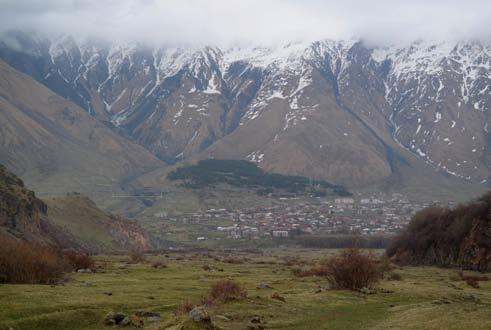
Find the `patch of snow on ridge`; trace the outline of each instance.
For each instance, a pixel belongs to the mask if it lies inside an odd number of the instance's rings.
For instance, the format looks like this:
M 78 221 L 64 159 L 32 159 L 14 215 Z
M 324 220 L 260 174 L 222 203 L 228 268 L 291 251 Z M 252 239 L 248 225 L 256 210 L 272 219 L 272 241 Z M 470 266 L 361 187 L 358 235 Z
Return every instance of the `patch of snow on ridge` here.
M 251 153 L 246 157 L 249 161 L 257 163 L 261 163 L 263 161 L 264 157 L 264 153 L 260 153 L 260 151 L 255 151 Z
M 203 93 L 208 94 L 221 94 L 221 93 L 218 89 L 218 84 L 216 83 L 216 79 L 218 79 L 214 73 L 208 83 L 207 89 L 203 91 Z
M 391 60 L 391 65 L 388 77 L 388 89 L 399 82 L 404 84 L 398 88 L 410 87 L 415 80 L 417 88 L 411 94 L 423 96 L 428 93 L 427 87 L 435 88 L 437 101 L 441 98 L 443 90 L 446 86 L 440 78 L 443 73 L 449 73 L 453 75 L 460 85 L 460 90 L 464 103 L 468 103 L 473 94 L 479 94 L 475 87 L 478 79 L 490 79 L 491 47 L 482 45 L 477 42 L 460 43 L 421 41 L 405 45 L 397 45 L 389 47 L 373 49 L 371 56 L 374 61 L 380 63 L 386 60 Z M 437 86 L 433 85 L 431 77 L 438 79 Z
M 279 69 L 284 69 L 296 62 L 309 47 L 311 43 L 292 43 L 290 44 L 274 47 L 262 47 L 240 48 L 230 48 L 224 52 L 222 61 L 224 67 L 228 67 L 231 63 L 241 61 L 249 63 L 257 67 L 265 68 L 271 66 L 273 66 Z
M 312 79 L 311 72 L 310 72 L 300 76 L 297 87 L 291 94 L 291 96 L 293 96 L 300 92 L 305 88 L 312 84 Z
M 399 79 L 405 76 L 413 77 L 422 72 L 428 75 L 440 73 L 442 70 L 441 64 L 443 59 L 449 55 L 454 46 L 446 42 L 435 43 L 431 42 L 418 41 L 408 46 L 395 46 L 384 49 L 373 51 L 374 60 L 379 60 L 384 57 L 392 61 L 392 75 Z
M 436 112 L 435 116 L 435 120 L 434 123 L 438 123 L 442 118 L 442 114 L 440 112 Z
M 117 127 L 118 127 L 126 120 L 130 113 L 130 111 L 127 111 L 129 110 L 125 108 L 116 114 L 111 118 L 111 122 Z
M 418 148 L 417 150 L 416 148 L 416 152 L 417 152 L 419 156 L 424 157 L 426 157 L 426 154 L 425 153 L 421 151 L 422 150 Z

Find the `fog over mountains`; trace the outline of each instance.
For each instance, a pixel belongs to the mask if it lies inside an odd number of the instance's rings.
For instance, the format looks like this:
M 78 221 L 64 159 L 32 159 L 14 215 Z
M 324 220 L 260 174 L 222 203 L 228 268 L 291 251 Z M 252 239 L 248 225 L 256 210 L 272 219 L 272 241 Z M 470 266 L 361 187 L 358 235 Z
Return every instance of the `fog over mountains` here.
M 485 0 L 458 1 L 454 0 L 415 0 L 411 1 L 397 0 L 383 0 L 372 2 L 357 0 L 336 1 L 332 0 L 273 0 L 267 1 L 255 0 L 230 2 L 225 0 L 185 0 L 177 2 L 150 0 L 80 0 L 74 1 L 52 0 L 3 0 L 0 15 L 0 32 L 18 29 L 47 33 L 53 36 L 67 34 L 79 37 L 93 36 L 119 42 L 143 42 L 156 44 L 191 45 L 202 47 L 208 45 L 223 46 L 252 45 L 279 45 L 295 41 L 314 41 L 322 39 L 347 39 L 352 38 L 368 40 L 371 44 L 385 44 L 397 42 L 410 42 L 418 39 L 449 40 L 454 41 L 472 39 L 491 40 L 491 4 Z

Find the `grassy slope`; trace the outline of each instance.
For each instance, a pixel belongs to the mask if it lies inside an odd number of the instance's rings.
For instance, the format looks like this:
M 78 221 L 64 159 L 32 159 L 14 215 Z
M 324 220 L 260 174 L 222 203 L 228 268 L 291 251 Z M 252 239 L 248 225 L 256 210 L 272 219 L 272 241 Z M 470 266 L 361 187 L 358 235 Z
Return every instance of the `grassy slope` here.
M 46 201 L 48 205 L 48 214 L 50 221 L 75 237 L 82 245 L 87 247 L 90 251 L 107 252 L 113 252 L 127 250 L 129 247 L 126 236 L 121 236 L 121 230 L 131 232 L 135 232 L 138 238 L 145 238 L 139 234 L 143 232 L 135 223 L 116 218 L 98 208 L 91 200 L 84 196 L 80 195 L 67 195 L 66 197 L 50 199 Z M 128 238 L 130 243 L 138 243 L 136 242 L 131 242 L 132 238 Z M 113 226 L 116 224 L 120 224 L 120 226 Z
M 225 329 L 245 329 L 248 321 L 256 314 L 263 316 L 269 329 L 489 329 L 491 325 L 489 310 L 491 306 L 491 282 L 482 282 L 481 289 L 472 289 L 460 281 L 453 281 L 457 270 L 429 268 L 406 268 L 397 271 L 403 275 L 403 282 L 382 282 L 381 287 L 395 291 L 391 293 L 379 293 L 367 296 L 352 292 L 338 291 L 315 292 L 318 286 L 326 287 L 325 279 L 317 278 L 293 278 L 287 266 L 275 264 L 258 264 L 253 261 L 279 261 L 278 257 L 256 256 L 246 264 L 227 264 L 215 261 L 203 255 L 188 255 L 181 261 L 175 253 L 168 258 L 160 257 L 168 261 L 168 269 L 154 269 L 148 264 L 130 266 L 121 268 L 122 263 L 115 256 L 98 259 L 102 263 L 106 263 L 106 272 L 97 274 L 73 274 L 70 282 L 62 286 L 0 285 L 0 326 L 12 326 L 16 329 L 40 330 L 45 329 L 106 329 L 100 321 L 109 310 L 121 310 L 129 313 L 142 308 L 162 313 L 163 321 L 148 325 L 146 329 L 164 329 L 179 322 L 172 317 L 171 310 L 178 304 L 187 300 L 195 301 L 207 293 L 211 284 L 218 279 L 230 277 L 245 285 L 249 292 L 249 299 L 240 302 L 217 305 L 211 308 L 211 314 L 217 324 Z M 202 269 L 204 263 L 223 268 L 225 272 L 207 272 Z M 256 290 L 256 284 L 265 280 L 273 286 L 274 290 Z M 268 298 L 276 290 L 287 299 L 285 304 Z M 215 316 L 225 314 L 232 316 L 232 321 L 223 321 Z M 479 303 L 466 299 L 469 293 L 479 298 Z M 438 299 L 447 299 L 450 304 L 437 304 Z M 301 254 L 303 258 L 313 257 L 309 252 Z M 104 292 L 113 292 L 112 296 L 105 295 Z
M 77 196 L 68 196 L 63 198 L 56 198 L 47 200 L 49 211 L 49 217 L 51 221 L 65 230 L 75 235 L 80 241 L 92 246 L 102 249 L 111 249 L 115 250 L 120 248 L 108 232 L 104 230 L 103 223 L 111 220 L 109 216 L 104 212 L 99 209 L 93 204 L 87 203 L 84 199 Z

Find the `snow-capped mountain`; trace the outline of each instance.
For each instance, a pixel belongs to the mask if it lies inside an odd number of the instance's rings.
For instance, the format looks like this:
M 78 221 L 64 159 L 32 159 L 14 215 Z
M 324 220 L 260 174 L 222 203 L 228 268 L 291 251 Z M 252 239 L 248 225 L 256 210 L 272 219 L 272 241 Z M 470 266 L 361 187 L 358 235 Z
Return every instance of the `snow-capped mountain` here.
M 477 42 L 447 43 L 415 42 L 409 45 L 384 48 L 369 47 L 358 41 L 340 41 L 324 40 L 310 43 L 293 43 L 277 47 L 221 48 L 154 48 L 137 44 L 118 45 L 98 40 L 77 41 L 67 36 L 54 40 L 30 38 L 23 34 L 11 35 L 18 47 L 12 47 L 12 42 L 0 42 L 0 58 L 14 67 L 30 75 L 59 94 L 72 100 L 93 115 L 169 163 L 192 157 L 221 157 L 244 158 L 257 162 L 265 168 L 285 173 L 305 175 L 351 185 L 362 185 L 381 181 L 397 174 L 401 165 L 415 162 L 465 180 L 485 183 L 491 172 L 491 155 L 489 151 L 490 89 L 490 47 Z

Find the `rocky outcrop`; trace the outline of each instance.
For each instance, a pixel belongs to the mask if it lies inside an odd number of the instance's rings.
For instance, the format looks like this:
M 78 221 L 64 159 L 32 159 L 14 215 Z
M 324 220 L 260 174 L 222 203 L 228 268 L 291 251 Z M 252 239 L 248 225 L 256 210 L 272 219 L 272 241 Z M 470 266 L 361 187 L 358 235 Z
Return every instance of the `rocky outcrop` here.
M 4 166 L 0 164 L 0 226 L 14 234 L 21 234 L 27 237 L 34 237 L 42 235 L 46 220 L 47 210 L 47 205 L 42 201 L 36 197 L 34 192 L 25 188 L 24 184 L 22 180 L 6 170 Z

